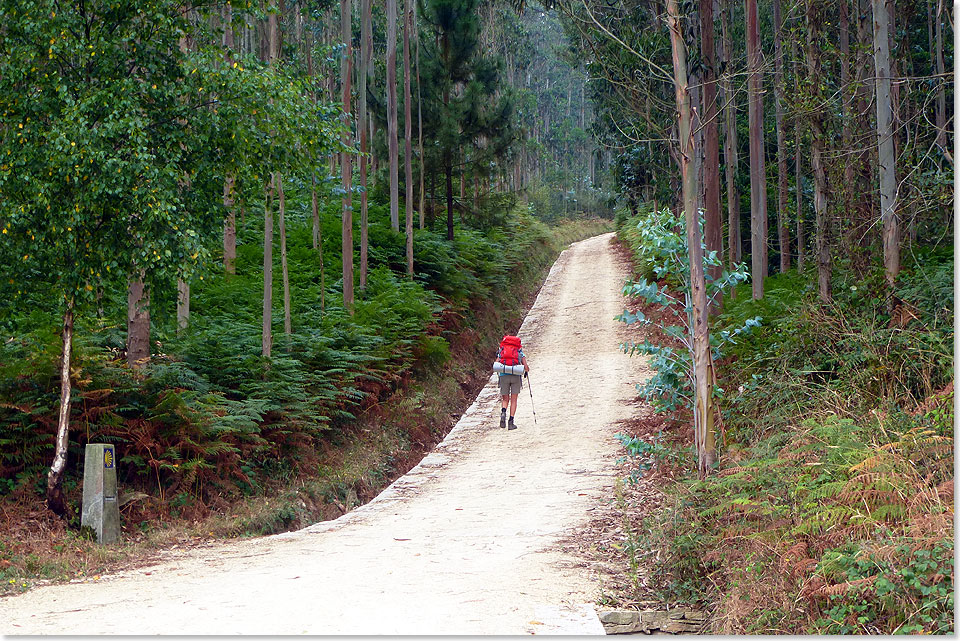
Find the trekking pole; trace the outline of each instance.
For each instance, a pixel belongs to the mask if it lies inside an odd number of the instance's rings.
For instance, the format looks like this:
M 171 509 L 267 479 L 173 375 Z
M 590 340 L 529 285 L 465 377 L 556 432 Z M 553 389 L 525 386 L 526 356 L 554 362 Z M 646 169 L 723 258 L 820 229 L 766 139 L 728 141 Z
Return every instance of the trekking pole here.
M 533 413 L 535 421 L 535 426 L 537 423 L 537 421 L 535 409 L 533 401 L 532 388 L 530 384 L 529 373 L 525 371 L 524 376 L 527 380 L 528 384 L 528 390 L 530 394 L 531 402 L 531 406 Z

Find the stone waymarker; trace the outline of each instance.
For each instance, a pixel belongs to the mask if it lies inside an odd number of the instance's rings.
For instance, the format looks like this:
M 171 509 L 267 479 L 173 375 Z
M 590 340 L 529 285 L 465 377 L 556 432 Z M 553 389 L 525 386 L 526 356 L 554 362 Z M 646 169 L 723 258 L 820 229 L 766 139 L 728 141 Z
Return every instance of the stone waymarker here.
M 678 609 L 670 611 L 642 611 L 624 610 L 602 611 L 597 614 L 607 634 L 635 634 L 639 633 L 650 634 L 664 633 L 675 634 L 695 634 L 703 632 L 707 623 L 707 615 L 704 611 Z
M 116 468 L 116 455 L 114 446 L 109 444 L 87 444 L 85 450 L 83 494 L 81 525 L 90 527 L 96 534 L 98 543 L 116 543 L 119 539 L 120 524 Z

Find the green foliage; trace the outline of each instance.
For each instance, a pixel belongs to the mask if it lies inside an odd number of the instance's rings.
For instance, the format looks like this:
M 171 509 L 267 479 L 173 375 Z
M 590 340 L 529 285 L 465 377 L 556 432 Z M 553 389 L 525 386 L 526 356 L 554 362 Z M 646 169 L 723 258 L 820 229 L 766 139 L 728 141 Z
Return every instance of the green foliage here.
M 766 282 L 766 295 L 757 302 L 739 292 L 736 298 L 728 299 L 716 327 L 721 330 L 738 327 L 745 319 L 758 314 L 769 320 L 726 352 L 737 360 L 726 389 L 738 391 L 728 394 L 722 411 L 731 433 L 748 440 L 795 423 L 797 415 L 808 415 L 818 408 L 863 414 L 877 409 L 892 413 L 918 405 L 939 392 L 952 380 L 953 358 L 952 350 L 953 334 L 952 306 L 944 306 L 951 299 L 943 286 L 933 285 L 953 270 L 953 257 L 940 254 L 928 262 L 903 270 L 901 277 L 904 305 L 896 320 L 889 317 L 884 296 L 871 294 L 870 279 L 842 280 L 836 288 L 836 303 L 825 308 L 816 300 L 810 281 L 793 271 L 770 277 Z
M 73 362 L 74 394 L 68 484 L 73 482 L 85 443 L 103 440 L 118 445 L 123 483 L 169 501 L 187 495 L 193 503 L 170 507 L 183 511 L 231 497 L 260 494 L 275 483 L 314 471 L 322 448 L 347 438 L 359 413 L 392 393 L 411 372 L 430 376 L 450 362 L 451 352 L 441 315 L 485 299 L 504 300 L 529 267 L 539 271 L 558 246 L 595 229 L 586 225 L 556 233 L 521 211 L 508 212 L 502 225 L 486 231 L 460 229 L 452 243 L 426 230 L 416 232 L 417 274 L 413 280 L 401 275 L 405 267 L 403 236 L 390 231 L 387 209 L 382 203 L 371 203 L 371 266 L 365 290 L 359 291 L 352 316 L 344 311 L 339 299 L 339 209 L 335 200 L 320 210 L 326 268 L 326 308 L 321 308 L 320 259 L 310 247 L 311 229 L 306 215 L 309 192 L 292 180 L 288 203 L 288 239 L 294 326 L 292 335 L 279 335 L 274 355 L 268 362 L 261 357 L 260 328 L 262 279 L 259 229 L 238 229 L 237 275 L 213 274 L 194 282 L 190 327 L 177 332 L 172 315 L 154 314 L 154 336 L 163 346 L 141 373 L 129 370 L 124 359 L 124 299 L 102 299 L 109 316 L 79 322 Z M 22 309 L 8 303 L 0 320 L 0 495 L 32 487 L 45 471 L 57 410 L 59 338 L 49 315 L 38 309 Z
M 731 383 L 720 401 L 729 442 L 718 473 L 704 480 L 686 482 L 651 528 L 660 534 L 659 569 L 673 588 L 665 598 L 701 599 L 710 595 L 689 589 L 691 585 L 715 584 L 714 606 L 732 631 L 806 630 L 811 633 L 945 633 L 953 630 L 953 461 L 952 312 L 942 306 L 950 299 L 945 287 L 936 285 L 952 267 L 952 257 L 940 253 L 904 270 L 899 291 L 915 317 L 888 316 L 884 297 L 873 294 L 872 278 L 840 282 L 834 306 L 821 306 L 805 277 L 794 272 L 769 277 L 765 297 L 757 302 L 742 294 L 728 299 L 714 329 L 730 331 L 758 314 L 768 320 L 730 348 L 719 370 Z M 752 604 L 746 617 L 743 602 Z
M 89 302 L 106 286 L 124 281 L 129 270 L 161 274 L 194 265 L 207 251 L 199 239 L 211 223 L 210 208 L 186 209 L 183 180 L 194 170 L 189 158 L 208 143 L 183 123 L 189 114 L 193 122 L 202 121 L 191 105 L 202 102 L 202 88 L 188 72 L 185 58 L 176 41 L 186 28 L 185 21 L 162 0 L 157 2 L 92 3 L 83 7 L 49 1 L 4 3 L 5 28 L 0 35 L 0 45 L 6 53 L 0 64 L 0 106 L 6 126 L 0 132 L 0 218 L 4 242 L 0 246 L 0 258 L 10 268 L 9 276 L 32 285 L 43 272 L 61 301 Z
M 655 466 L 660 462 L 669 461 L 675 463 L 679 462 L 676 451 L 661 442 L 662 433 L 652 442 L 636 437 L 632 437 L 619 432 L 615 437 L 625 449 L 629 458 L 638 460 L 630 473 L 630 480 L 635 483 L 642 477 L 643 473 Z
M 652 403 L 658 412 L 670 412 L 693 405 L 692 333 L 688 252 L 682 221 L 667 209 L 624 220 L 624 228 L 629 230 L 621 234 L 638 258 L 638 263 L 651 274 L 651 280 L 642 279 L 625 283 L 623 294 L 641 299 L 648 305 L 657 305 L 671 313 L 682 325 L 669 325 L 649 320 L 642 312 L 625 311 L 616 318 L 629 325 L 636 323 L 656 325 L 667 338 L 682 346 L 683 350 L 649 341 L 625 343 L 621 348 L 630 355 L 639 354 L 652 356 L 651 365 L 656 373 L 644 383 L 636 385 L 643 397 Z M 736 344 L 738 338 L 747 335 L 760 325 L 760 316 L 745 318 L 739 327 L 709 333 L 714 360 L 719 359 L 723 348 L 729 344 Z M 708 301 L 717 297 L 726 289 L 747 279 L 746 265 L 740 265 L 735 272 L 724 271 L 716 281 L 707 275 Z M 716 253 L 704 251 L 704 269 L 722 264 Z
M 862 549 L 848 546 L 825 551 L 817 570 L 834 576 L 844 588 L 842 593 L 830 594 L 822 616 L 813 623 L 810 632 L 818 634 L 874 634 L 884 631 L 900 634 L 948 634 L 954 631 L 954 594 L 952 582 L 946 579 L 954 574 L 954 544 L 952 540 L 940 541 L 930 549 L 912 547 L 909 540 L 893 540 L 880 541 L 876 547 Z

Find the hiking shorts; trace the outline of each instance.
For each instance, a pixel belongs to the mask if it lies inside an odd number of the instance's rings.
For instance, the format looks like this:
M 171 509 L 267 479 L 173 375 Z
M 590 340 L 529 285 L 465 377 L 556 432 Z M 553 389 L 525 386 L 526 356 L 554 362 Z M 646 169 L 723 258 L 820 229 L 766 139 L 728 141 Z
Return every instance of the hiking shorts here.
M 504 374 L 499 376 L 500 395 L 504 396 L 512 394 L 518 394 L 522 388 L 522 377 L 519 375 Z

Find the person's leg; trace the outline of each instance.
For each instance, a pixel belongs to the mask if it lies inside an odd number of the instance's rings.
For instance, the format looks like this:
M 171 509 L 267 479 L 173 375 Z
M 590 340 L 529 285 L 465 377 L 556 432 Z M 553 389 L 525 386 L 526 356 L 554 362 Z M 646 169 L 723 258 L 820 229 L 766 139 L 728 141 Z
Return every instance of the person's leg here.
M 517 427 L 514 421 L 514 417 L 516 412 L 519 393 L 511 393 L 510 398 L 510 414 L 507 429 L 510 430 L 516 429 Z
M 507 376 L 499 376 L 499 383 L 501 398 L 502 399 L 501 404 L 500 427 L 502 428 L 506 427 L 506 416 L 510 395 L 510 384 Z

